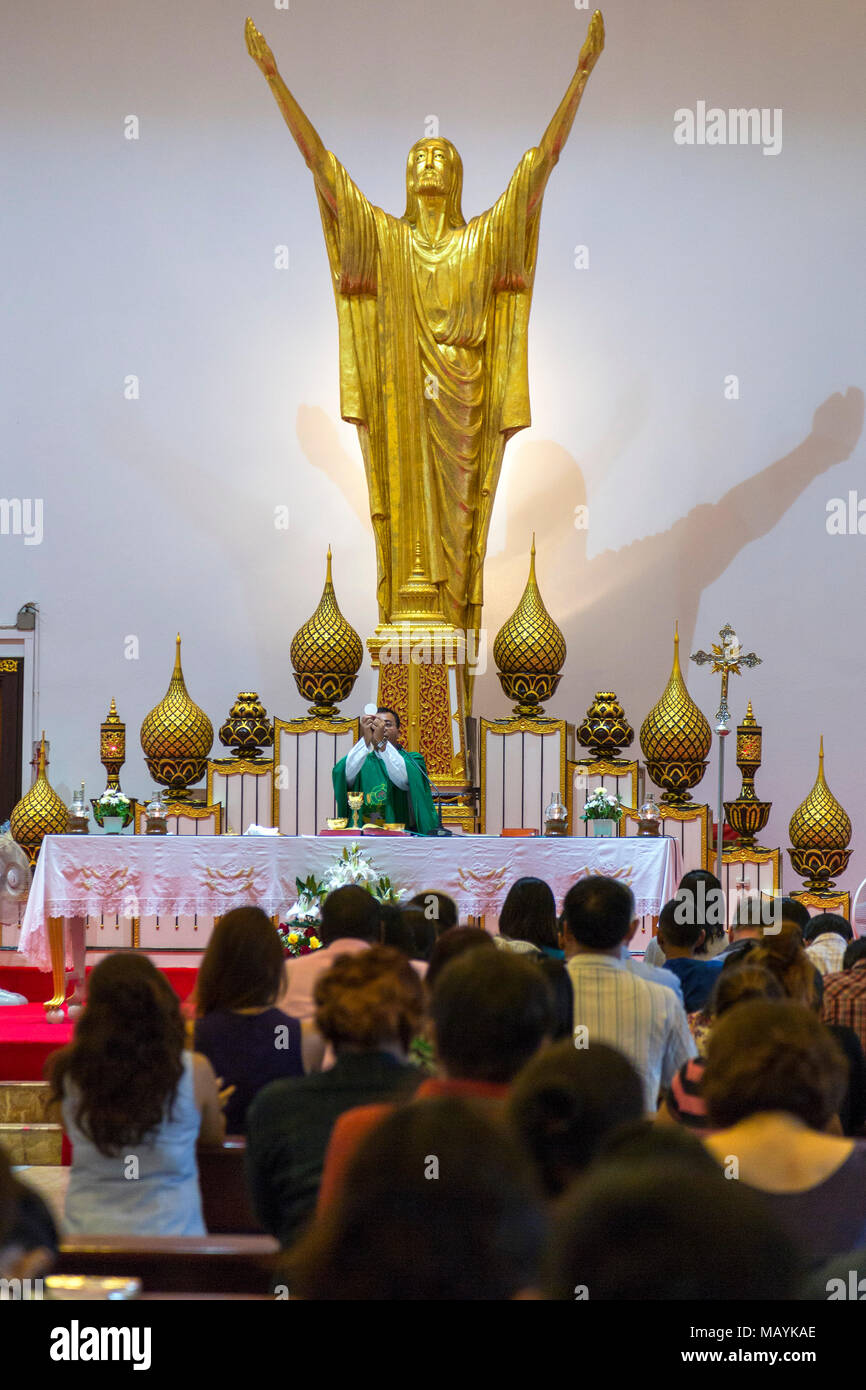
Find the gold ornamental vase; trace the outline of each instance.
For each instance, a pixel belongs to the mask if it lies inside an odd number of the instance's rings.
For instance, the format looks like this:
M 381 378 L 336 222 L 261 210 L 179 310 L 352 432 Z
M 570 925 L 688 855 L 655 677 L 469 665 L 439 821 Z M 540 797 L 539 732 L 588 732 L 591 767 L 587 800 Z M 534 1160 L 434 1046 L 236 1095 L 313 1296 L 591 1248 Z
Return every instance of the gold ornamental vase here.
M 273 727 L 256 692 L 240 692 L 230 710 L 228 718 L 219 730 L 219 741 L 232 751 L 232 755 L 239 758 L 254 759 L 261 757 L 263 749 L 273 745 L 274 738 Z
M 10 820 L 10 831 L 13 838 L 28 855 L 31 868 L 35 866 L 40 847 L 45 835 L 66 833 L 69 813 L 62 799 L 49 784 L 46 773 L 45 735 L 43 731 L 37 758 L 37 776 L 33 785 L 12 809 Z
M 842 873 L 847 866 L 851 852 L 849 846 L 852 834 L 852 823 L 847 813 L 832 793 L 825 779 L 823 740 L 822 735 L 819 742 L 819 762 L 817 778 L 808 796 L 795 811 L 789 824 L 791 846 L 788 851 L 794 871 L 805 880 L 805 890 L 816 893 L 827 892 L 836 885 L 833 876 Z
M 576 736 L 579 743 L 586 748 L 598 759 L 613 759 L 618 758 L 620 750 L 633 742 L 634 732 L 627 720 L 623 708 L 614 692 L 598 692 L 589 708 L 583 721 L 576 729 Z
M 176 655 L 174 669 L 165 697 L 148 714 L 141 725 L 140 738 L 147 766 L 154 780 L 168 788 L 175 800 L 187 800 L 188 788 L 204 776 L 209 753 L 213 743 L 213 727 L 207 715 L 190 697 L 186 687 L 181 664 L 181 639 L 178 633 L 176 640 Z
M 639 740 L 650 778 L 663 792 L 661 799 L 663 804 L 682 805 L 691 800 L 691 789 L 700 782 L 705 772 L 712 736 L 708 721 L 689 695 L 679 664 L 679 638 L 677 629 L 674 636 L 674 657 L 669 681 L 660 699 L 645 718 L 640 730 Z
M 332 558 L 330 547 L 327 552 L 326 579 L 319 605 L 313 614 L 296 632 L 291 644 L 290 657 L 295 681 L 302 698 L 311 701 L 308 714 L 325 719 L 340 718 L 338 704 L 348 698 L 363 660 L 363 646 L 359 635 L 340 611 L 332 581 Z
M 545 606 L 536 580 L 535 563 L 535 540 L 533 535 L 528 580 L 518 606 L 499 631 L 494 641 L 493 654 L 499 680 L 506 697 L 518 701 L 513 710 L 514 714 L 523 717 L 538 717 L 544 713 L 543 702 L 551 698 L 559 683 L 567 652 L 564 636 Z
M 741 791 L 736 801 L 724 803 L 726 821 L 738 835 L 737 848 L 750 849 L 757 848 L 757 835 L 766 826 L 773 803 L 759 801 L 756 795 L 754 784 L 755 775 L 762 762 L 762 729 L 754 717 L 751 701 L 749 701 L 746 715 L 736 731 L 736 761 L 742 777 Z

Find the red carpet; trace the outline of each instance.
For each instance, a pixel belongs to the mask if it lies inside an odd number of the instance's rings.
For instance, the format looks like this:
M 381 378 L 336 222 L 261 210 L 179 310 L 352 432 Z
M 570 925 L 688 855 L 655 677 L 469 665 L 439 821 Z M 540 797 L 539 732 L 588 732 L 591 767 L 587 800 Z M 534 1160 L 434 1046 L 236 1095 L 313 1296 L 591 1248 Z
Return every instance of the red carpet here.
M 41 1003 L 51 997 L 53 990 L 51 974 L 28 966 L 0 966 L 0 988 L 22 994 L 32 1003 Z M 197 973 L 197 967 L 169 967 L 161 969 L 182 1002 L 191 994 Z M 92 967 L 88 966 L 85 973 L 89 975 Z M 0 1022 L 2 1022 L 2 1009 L 0 1009 Z
M 46 1060 L 50 1053 L 70 1041 L 74 1025 L 69 1021 L 51 1024 L 46 1021 L 43 1002 L 52 995 L 51 975 L 29 967 L 0 967 L 0 988 L 22 994 L 31 1001 L 26 1005 L 0 1007 L 0 1081 L 43 1080 Z M 168 967 L 163 972 L 182 1002 L 191 994 L 197 973 L 197 969 Z
M 0 1008 L 0 1081 L 43 1080 L 46 1060 L 50 1053 L 71 1040 L 74 1026 L 69 1022 L 51 1024 L 47 1022 L 42 1003 L 21 1006 Z

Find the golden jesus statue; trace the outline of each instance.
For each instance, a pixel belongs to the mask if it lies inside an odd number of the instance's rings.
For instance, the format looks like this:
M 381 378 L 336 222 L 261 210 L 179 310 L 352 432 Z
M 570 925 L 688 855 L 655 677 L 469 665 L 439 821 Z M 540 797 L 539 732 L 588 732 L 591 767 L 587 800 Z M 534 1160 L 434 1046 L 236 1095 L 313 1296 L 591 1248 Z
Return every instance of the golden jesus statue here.
M 473 633 L 480 627 L 483 567 L 492 508 L 506 439 L 530 423 L 527 362 L 527 335 L 542 199 L 548 178 L 566 142 L 587 80 L 605 44 L 602 15 L 594 12 L 574 76 L 538 147 L 527 150 L 495 206 L 466 222 L 461 209 L 462 161 L 453 144 L 440 137 L 421 139 L 408 153 L 406 211 L 399 219 L 372 205 L 321 139 L 280 76 L 272 52 L 250 18 L 246 23 L 247 48 L 265 77 L 314 179 L 333 278 L 339 325 L 341 416 L 357 427 L 365 464 L 377 559 L 377 597 L 381 624 L 428 618 Z

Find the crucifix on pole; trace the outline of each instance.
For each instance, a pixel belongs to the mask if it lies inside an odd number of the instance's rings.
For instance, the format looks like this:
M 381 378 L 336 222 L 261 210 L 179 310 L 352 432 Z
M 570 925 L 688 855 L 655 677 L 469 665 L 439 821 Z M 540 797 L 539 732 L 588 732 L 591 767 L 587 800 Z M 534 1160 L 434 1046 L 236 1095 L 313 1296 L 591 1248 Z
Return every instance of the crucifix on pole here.
M 741 667 L 753 668 L 763 661 L 754 652 L 744 655 L 735 631 L 727 623 L 720 631 L 721 645 L 713 643 L 711 653 L 700 650 L 689 658 L 699 665 L 712 663 L 712 671 L 722 675 L 720 705 L 716 715 L 716 733 L 719 739 L 719 764 L 717 820 L 717 877 L 722 881 L 724 770 L 724 740 L 730 731 L 728 726 L 730 717 L 727 701 L 729 676 L 742 674 Z

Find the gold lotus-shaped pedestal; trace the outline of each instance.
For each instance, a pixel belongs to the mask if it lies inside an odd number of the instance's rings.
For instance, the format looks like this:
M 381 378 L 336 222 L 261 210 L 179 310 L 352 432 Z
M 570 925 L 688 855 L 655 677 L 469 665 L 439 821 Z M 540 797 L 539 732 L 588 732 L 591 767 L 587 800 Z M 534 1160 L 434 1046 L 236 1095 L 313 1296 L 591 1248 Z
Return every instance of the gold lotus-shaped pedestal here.
M 308 714 L 325 719 L 339 717 L 338 704 L 346 699 L 352 690 L 363 659 L 363 646 L 359 635 L 340 611 L 332 581 L 332 560 L 330 546 L 327 553 L 326 579 L 319 605 L 313 614 L 296 632 L 291 644 L 290 657 L 295 681 L 302 698 L 311 701 Z
M 543 714 L 543 702 L 551 698 L 559 683 L 567 652 L 564 636 L 545 606 L 538 587 L 535 570 L 535 541 L 533 535 L 528 580 L 518 606 L 499 631 L 494 641 L 493 654 L 499 680 L 506 697 L 517 701 L 513 711 L 515 715 L 532 718 Z
M 10 831 L 13 838 L 27 854 L 32 868 L 35 864 L 44 837 L 51 833 L 66 833 L 69 813 L 62 799 L 51 786 L 46 775 L 45 735 L 43 731 L 37 758 L 37 776 L 35 782 L 14 807 L 10 819 Z
M 849 816 L 830 790 L 825 778 L 823 740 L 822 735 L 819 744 L 819 764 L 817 778 L 808 796 L 794 812 L 789 825 L 791 845 L 788 851 L 794 871 L 805 880 L 805 890 L 815 893 L 827 892 L 836 885 L 833 876 L 842 873 L 847 866 L 852 851 L 848 848 L 852 834 L 852 825 Z
M 650 779 L 663 790 L 661 801 L 666 804 L 682 805 L 691 800 L 691 789 L 699 783 L 705 773 L 712 736 L 708 721 L 689 695 L 680 667 L 678 628 L 674 636 L 674 656 L 670 678 L 661 698 L 646 717 L 641 727 L 639 738 Z
M 615 759 L 622 748 L 629 746 L 634 739 L 634 732 L 625 716 L 625 712 L 615 693 L 610 691 L 597 693 L 583 720 L 576 730 L 576 738 L 580 744 L 590 750 L 597 759 Z
M 154 780 L 170 789 L 174 800 L 187 800 L 189 787 L 204 777 L 208 758 L 213 742 L 213 727 L 207 715 L 190 697 L 186 687 L 181 664 L 181 639 L 178 633 L 174 669 L 165 697 L 148 714 L 141 725 L 140 739 L 147 766 Z

